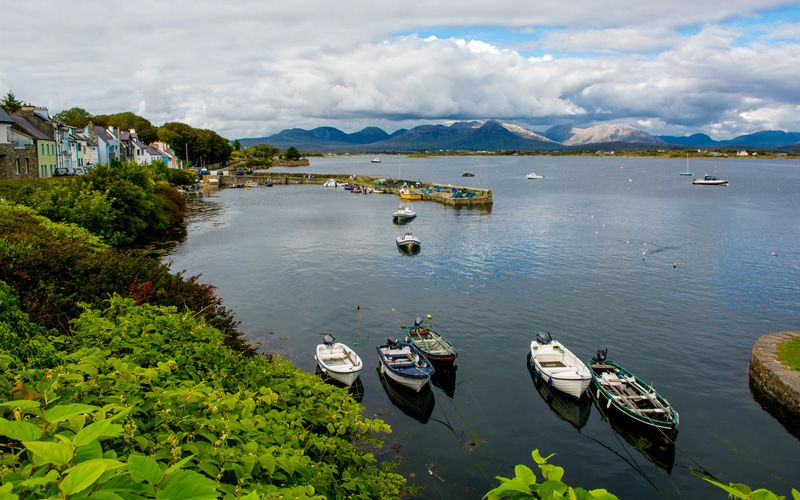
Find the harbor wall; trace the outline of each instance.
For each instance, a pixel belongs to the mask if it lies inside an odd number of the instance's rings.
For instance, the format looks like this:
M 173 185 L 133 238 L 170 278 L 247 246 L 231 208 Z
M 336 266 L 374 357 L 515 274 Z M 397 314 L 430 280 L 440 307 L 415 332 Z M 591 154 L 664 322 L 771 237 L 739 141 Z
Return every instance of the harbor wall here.
M 791 433 L 800 438 L 800 370 L 793 370 L 783 365 L 777 358 L 778 346 L 782 343 L 793 338 L 800 338 L 800 332 L 779 332 L 762 336 L 756 342 L 752 350 L 749 368 L 749 381 L 751 390 L 755 398 L 767 411 L 778 419 Z

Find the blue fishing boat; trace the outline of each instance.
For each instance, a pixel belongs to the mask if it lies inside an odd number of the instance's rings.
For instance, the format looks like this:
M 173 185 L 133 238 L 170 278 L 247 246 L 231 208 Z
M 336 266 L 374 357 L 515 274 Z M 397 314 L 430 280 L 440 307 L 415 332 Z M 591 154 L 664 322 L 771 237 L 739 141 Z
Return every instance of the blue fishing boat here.
M 402 341 L 393 337 L 388 339 L 386 344 L 377 347 L 380 361 L 381 372 L 396 382 L 417 392 L 429 382 L 434 372 L 434 368 L 430 361 L 411 343 Z

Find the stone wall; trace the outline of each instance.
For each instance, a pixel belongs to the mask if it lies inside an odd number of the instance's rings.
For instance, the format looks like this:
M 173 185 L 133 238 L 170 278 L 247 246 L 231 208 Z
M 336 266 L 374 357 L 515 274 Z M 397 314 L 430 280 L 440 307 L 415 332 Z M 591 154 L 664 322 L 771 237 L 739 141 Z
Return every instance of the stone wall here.
M 756 342 L 752 350 L 749 368 L 750 387 L 759 403 L 771 414 L 784 424 L 790 432 L 796 435 L 800 430 L 800 370 L 792 370 L 783 365 L 777 358 L 778 345 L 787 340 L 794 338 L 800 338 L 800 332 L 780 332 L 762 336 Z
M 13 144 L 0 144 L 0 178 L 20 179 L 21 178 L 39 178 L 38 161 L 36 149 L 33 145 L 21 149 L 15 148 Z M 19 173 L 16 172 L 19 164 Z

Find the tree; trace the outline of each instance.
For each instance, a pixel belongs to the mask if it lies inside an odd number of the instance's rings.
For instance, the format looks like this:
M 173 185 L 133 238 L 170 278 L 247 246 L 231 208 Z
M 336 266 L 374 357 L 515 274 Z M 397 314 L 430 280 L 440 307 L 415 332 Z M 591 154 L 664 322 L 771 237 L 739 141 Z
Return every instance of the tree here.
M 74 107 L 67 110 L 61 111 L 54 116 L 55 119 L 61 121 L 70 126 L 79 128 L 83 128 L 92 121 L 92 115 L 82 108 Z
M 203 129 L 196 129 L 186 124 L 178 122 L 169 122 L 158 128 L 158 137 L 169 145 L 179 157 L 185 158 L 187 151 L 190 163 L 199 164 L 209 164 L 227 161 L 232 151 L 229 141 L 220 136 L 214 131 Z
M 110 115 L 99 115 L 95 117 L 95 123 L 100 124 L 105 124 L 102 126 L 113 126 L 123 130 L 135 129 L 140 140 L 146 144 L 156 141 L 158 138 L 157 130 L 150 121 L 131 112 L 124 112 Z
M 23 103 L 17 99 L 13 92 L 9 91 L 0 101 L 0 105 L 5 108 L 7 112 L 12 113 L 18 111 L 21 107 Z
M 233 150 L 236 151 L 240 151 L 241 149 L 241 144 L 239 140 L 237 139 L 233 141 L 232 146 Z
M 299 160 L 301 157 L 301 155 L 297 149 L 293 147 L 289 147 L 286 151 L 284 157 L 285 155 L 286 160 Z

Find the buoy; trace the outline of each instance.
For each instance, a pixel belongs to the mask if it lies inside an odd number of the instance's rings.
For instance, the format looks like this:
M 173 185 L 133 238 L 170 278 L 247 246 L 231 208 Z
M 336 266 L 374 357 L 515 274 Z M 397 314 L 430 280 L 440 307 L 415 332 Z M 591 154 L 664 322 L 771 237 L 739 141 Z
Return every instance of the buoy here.
M 673 264 L 673 268 L 677 268 L 677 264 L 675 261 Z
M 772 250 L 771 252 L 771 256 L 776 256 L 778 255 L 776 250 Z
M 355 307 L 355 308 L 357 311 L 360 310 L 360 305 L 357 304 Z
M 431 320 L 432 320 L 432 316 L 430 313 L 426 315 L 426 319 Z

